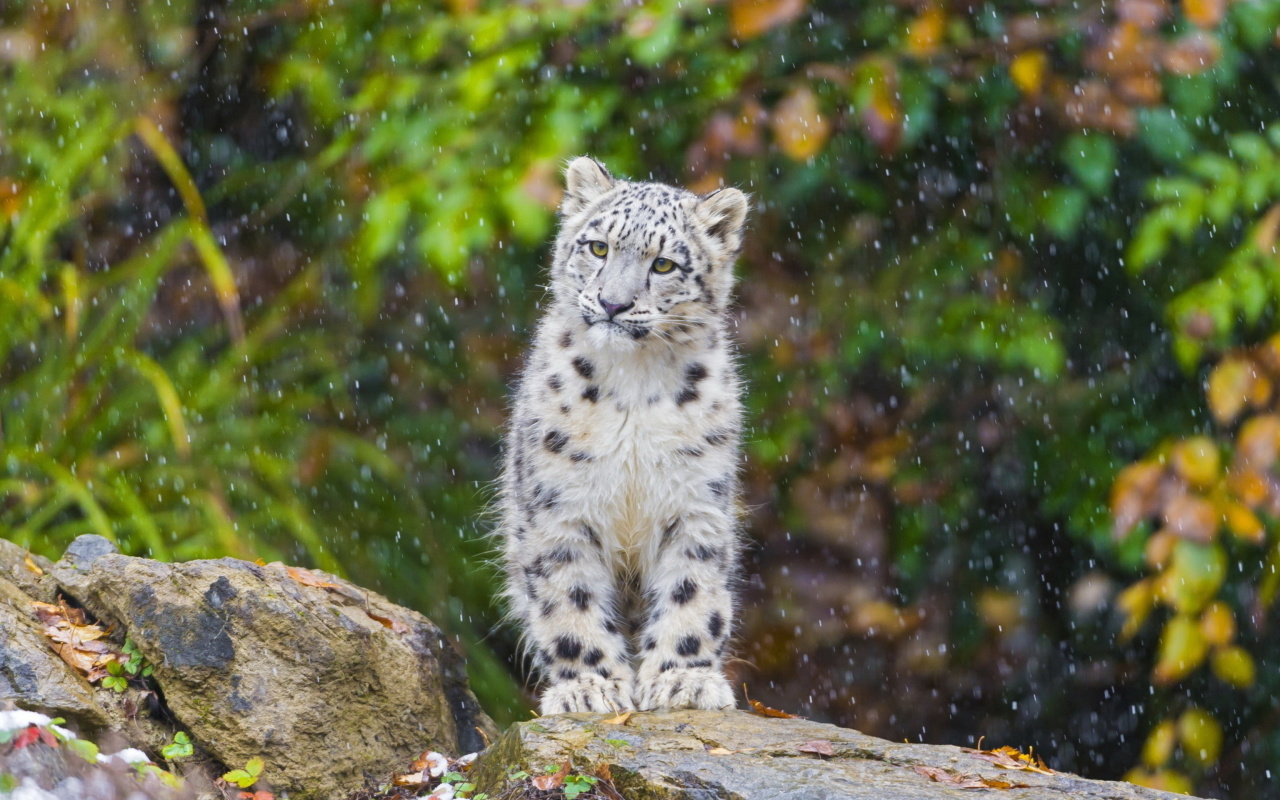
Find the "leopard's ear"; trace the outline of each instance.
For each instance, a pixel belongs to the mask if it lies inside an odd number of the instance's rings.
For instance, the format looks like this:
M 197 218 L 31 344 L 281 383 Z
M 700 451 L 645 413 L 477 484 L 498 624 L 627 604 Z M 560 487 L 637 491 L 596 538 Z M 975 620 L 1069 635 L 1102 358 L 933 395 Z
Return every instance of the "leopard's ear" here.
M 729 258 L 735 258 L 742 244 L 743 231 L 748 211 L 748 200 L 746 195 L 736 188 L 726 187 L 700 197 L 696 207 L 696 215 L 706 227 L 707 232 L 715 242 L 721 246 Z
M 566 183 L 566 191 L 560 207 L 561 216 L 568 217 L 580 212 L 588 206 L 596 199 L 614 187 L 615 180 L 603 165 L 591 157 L 582 156 L 572 160 L 567 166 L 565 173 Z

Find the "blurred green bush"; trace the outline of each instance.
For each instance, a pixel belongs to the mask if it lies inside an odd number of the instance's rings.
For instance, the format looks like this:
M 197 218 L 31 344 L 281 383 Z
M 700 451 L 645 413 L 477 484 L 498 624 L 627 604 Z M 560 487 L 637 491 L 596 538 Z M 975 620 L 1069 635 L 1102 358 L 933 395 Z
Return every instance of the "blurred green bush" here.
M 746 478 L 754 543 L 738 675 L 766 702 L 895 738 L 1035 746 L 1058 768 L 1241 799 L 1265 793 L 1280 747 L 1276 637 L 1267 624 L 1276 593 L 1275 471 L 1270 336 L 1276 329 L 1280 182 L 1280 1 L 1258 0 L 816 3 L 799 0 L 655 1 L 614 6 L 584 3 L 147 0 L 108 4 L 85 1 L 0 8 L 0 534 L 52 556 L 79 532 L 107 534 L 129 551 L 176 559 L 222 555 L 302 561 L 343 573 L 425 611 L 456 634 L 491 713 L 506 721 L 526 709 L 514 632 L 498 629 L 485 516 L 510 378 L 538 303 L 564 158 L 590 151 L 618 173 L 708 189 L 730 182 L 754 194 L 756 212 L 742 266 L 739 321 L 752 417 Z

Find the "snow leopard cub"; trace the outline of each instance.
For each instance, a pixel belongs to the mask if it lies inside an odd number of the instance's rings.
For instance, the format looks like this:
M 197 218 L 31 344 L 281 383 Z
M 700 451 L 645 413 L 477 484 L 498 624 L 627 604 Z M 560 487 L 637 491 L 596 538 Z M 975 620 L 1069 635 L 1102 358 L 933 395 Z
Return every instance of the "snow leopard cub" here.
M 737 525 L 740 410 L 739 381 L 726 328 L 734 262 L 741 246 L 748 199 L 732 187 L 701 196 L 668 185 L 617 180 L 590 157 L 570 162 L 551 270 L 552 296 L 518 386 L 507 436 L 500 504 L 508 605 L 520 623 L 546 685 L 541 697 L 542 714 L 678 707 L 713 709 L 733 706 L 735 698 L 721 668 L 733 622 L 740 547 Z

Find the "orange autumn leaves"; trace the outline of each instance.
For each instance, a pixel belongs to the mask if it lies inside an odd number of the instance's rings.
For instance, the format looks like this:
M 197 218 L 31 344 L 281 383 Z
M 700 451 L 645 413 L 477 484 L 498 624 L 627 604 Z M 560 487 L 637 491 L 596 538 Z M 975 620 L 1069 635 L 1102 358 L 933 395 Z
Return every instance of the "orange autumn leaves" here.
M 1201 434 L 1163 445 L 1147 458 L 1122 469 L 1112 487 L 1110 503 L 1117 537 L 1126 537 L 1144 522 L 1155 529 L 1146 539 L 1143 557 L 1152 574 L 1127 588 L 1117 600 L 1125 619 L 1122 635 L 1127 638 L 1138 631 L 1157 607 L 1166 606 L 1172 613 L 1162 630 L 1151 679 L 1158 685 L 1169 685 L 1185 679 L 1206 663 L 1218 680 L 1241 689 L 1254 684 L 1256 669 L 1252 656 L 1235 642 L 1237 627 L 1235 612 L 1218 597 L 1228 572 L 1228 551 L 1267 547 L 1269 535 L 1263 519 L 1280 516 L 1280 482 L 1275 469 L 1280 456 L 1280 419 L 1275 388 L 1280 377 L 1280 338 L 1279 334 L 1258 346 L 1229 353 L 1210 372 L 1206 388 L 1209 411 L 1220 427 L 1237 426 L 1230 442 Z M 1266 569 L 1254 595 L 1257 611 L 1264 611 L 1276 597 L 1279 581 Z M 1266 559 L 1270 566 L 1280 562 L 1280 552 L 1273 542 Z

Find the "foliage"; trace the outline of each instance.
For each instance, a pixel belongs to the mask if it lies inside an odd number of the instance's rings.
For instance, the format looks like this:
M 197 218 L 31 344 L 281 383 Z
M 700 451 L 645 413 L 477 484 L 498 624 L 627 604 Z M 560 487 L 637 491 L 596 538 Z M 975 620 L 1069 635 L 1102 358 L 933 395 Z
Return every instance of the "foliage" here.
M 706 188 L 736 184 L 756 197 L 737 316 L 752 422 L 745 475 L 753 548 L 741 649 L 769 703 L 885 735 L 974 744 L 978 738 L 1036 743 L 1062 769 L 1135 780 L 1235 797 L 1256 796 L 1279 749 L 1267 612 L 1275 599 L 1274 443 L 1280 151 L 1280 3 L 1275 0 L 854 4 L 776 0 L 573 3 L 140 0 L 126 4 L 18 4 L 0 12 L 0 534 L 50 556 L 83 531 L 115 538 L 126 551 L 176 559 L 223 555 L 304 561 L 384 590 L 426 612 L 457 635 L 489 711 L 507 721 L 523 709 L 514 632 L 497 633 L 483 511 L 496 464 L 506 388 L 537 307 L 564 158 L 591 151 L 618 173 Z

